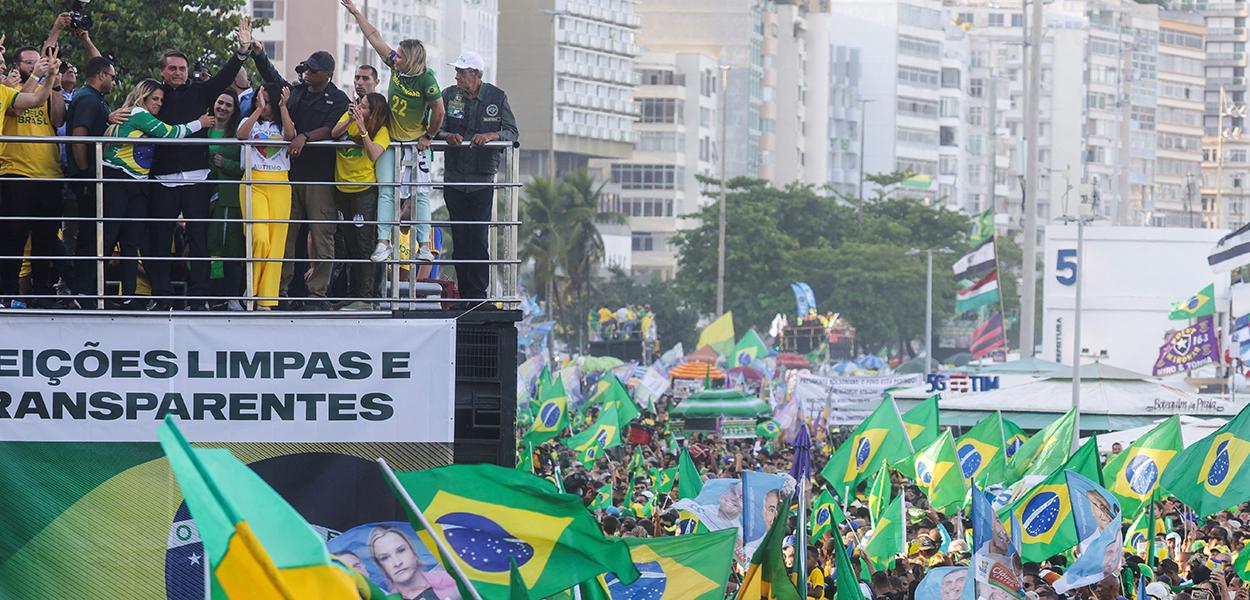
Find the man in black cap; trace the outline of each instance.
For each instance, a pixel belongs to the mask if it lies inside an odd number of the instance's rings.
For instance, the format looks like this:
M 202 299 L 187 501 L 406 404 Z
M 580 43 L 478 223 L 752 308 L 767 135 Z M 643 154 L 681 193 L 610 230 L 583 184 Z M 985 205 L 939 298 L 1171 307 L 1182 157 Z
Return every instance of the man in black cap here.
M 335 60 L 327 51 L 317 51 L 295 68 L 303 80 L 294 86 L 287 105 L 297 133 L 288 150 L 291 161 L 290 178 L 292 182 L 333 182 L 335 172 L 335 152 L 333 148 L 305 148 L 306 142 L 329 139 L 334 125 L 347 109 L 349 101 L 345 93 L 330 83 L 335 67 Z M 319 220 L 328 222 L 307 224 L 306 229 L 312 240 L 312 247 L 309 257 L 313 262 L 313 272 L 307 281 L 309 299 L 302 307 L 308 310 L 330 310 L 330 305 L 325 299 L 331 274 L 334 248 L 335 221 L 338 217 L 334 197 L 334 187 L 330 185 L 297 185 L 292 185 L 291 219 Z M 252 54 L 264 82 L 290 85 L 277 71 L 257 43 Z M 288 230 L 285 257 L 296 257 L 296 246 L 302 246 L 301 227 L 293 224 Z M 287 297 L 296 266 L 287 262 L 283 264 L 280 296 Z
M 173 221 L 179 214 L 188 219 L 205 219 L 209 217 L 209 203 L 216 184 L 178 182 L 190 180 L 207 181 L 210 171 L 207 145 L 162 145 L 156 147 L 151 173 L 154 179 L 170 181 L 159 185 L 154 185 L 148 212 L 149 217 L 171 219 L 147 225 L 149 240 L 143 251 L 154 258 L 170 257 L 176 225 Z M 220 93 L 227 88 L 248 57 L 247 49 L 251 46 L 251 29 L 246 17 L 241 19 L 237 33 L 238 48 L 219 72 L 205 81 L 191 81 L 187 56 L 179 51 L 167 51 L 162 55 L 160 63 L 164 94 L 163 106 L 157 118 L 168 124 L 180 124 L 196 119 L 210 109 Z M 150 279 L 153 296 L 172 296 L 171 273 L 173 260 L 151 260 L 144 265 Z M 208 258 L 207 223 L 202 221 L 189 221 L 186 226 L 191 258 Z M 194 260 L 190 266 L 189 296 L 210 296 L 209 277 L 210 263 L 205 260 Z M 147 310 L 168 310 L 172 304 L 166 299 L 157 298 L 148 303 Z M 208 310 L 208 303 L 203 299 L 187 301 L 192 310 Z M 191 137 L 206 137 L 202 132 Z

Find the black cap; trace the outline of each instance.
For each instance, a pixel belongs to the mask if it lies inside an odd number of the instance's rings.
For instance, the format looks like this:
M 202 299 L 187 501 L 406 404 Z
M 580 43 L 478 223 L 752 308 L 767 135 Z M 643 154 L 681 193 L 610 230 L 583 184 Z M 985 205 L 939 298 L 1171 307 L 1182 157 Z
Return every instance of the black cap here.
M 307 60 L 300 63 L 296 68 L 296 73 L 302 73 L 308 70 L 323 71 L 333 71 L 335 67 L 335 61 L 332 55 L 325 51 L 315 51 Z

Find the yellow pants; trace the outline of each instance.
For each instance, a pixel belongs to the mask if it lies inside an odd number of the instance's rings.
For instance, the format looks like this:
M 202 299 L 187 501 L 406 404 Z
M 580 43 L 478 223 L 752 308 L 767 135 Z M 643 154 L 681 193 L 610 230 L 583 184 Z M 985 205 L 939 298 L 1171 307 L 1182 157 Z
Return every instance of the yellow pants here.
M 283 184 L 275 185 L 252 184 L 250 212 L 252 219 L 289 219 L 291 210 L 291 186 Z M 253 223 L 251 231 L 252 254 L 254 259 L 283 258 L 288 228 L 288 223 Z M 282 267 L 282 262 L 258 262 L 253 263 L 252 283 L 254 295 L 260 297 L 275 297 L 279 296 Z M 288 181 L 287 172 L 251 171 L 250 179 L 283 182 Z M 261 300 L 257 303 L 262 306 L 277 306 L 277 300 Z M 242 185 L 239 198 L 247 200 L 247 185 Z

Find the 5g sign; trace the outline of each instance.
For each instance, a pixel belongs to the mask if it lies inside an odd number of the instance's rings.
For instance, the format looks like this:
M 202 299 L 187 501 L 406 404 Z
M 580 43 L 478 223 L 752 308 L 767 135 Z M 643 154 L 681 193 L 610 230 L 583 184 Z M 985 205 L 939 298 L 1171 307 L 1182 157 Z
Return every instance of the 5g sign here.
M 1076 260 L 1078 252 L 1074 249 L 1058 249 L 1056 257 L 1056 280 L 1062 285 L 1069 286 L 1073 285 L 1076 281 L 1079 266 Z

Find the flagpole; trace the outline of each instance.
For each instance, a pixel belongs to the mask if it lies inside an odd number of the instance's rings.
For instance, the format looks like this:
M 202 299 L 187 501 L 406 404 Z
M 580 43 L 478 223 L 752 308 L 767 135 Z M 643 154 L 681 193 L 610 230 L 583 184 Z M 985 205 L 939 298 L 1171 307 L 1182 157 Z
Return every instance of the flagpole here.
M 798 580 L 800 597 L 807 598 L 807 550 L 808 540 L 805 529 L 807 509 L 806 505 L 807 487 L 807 482 L 804 478 L 799 481 L 799 504 L 798 535 L 796 539 L 798 554 L 799 575 Z
M 483 600 L 481 596 L 454 557 L 456 556 L 445 544 L 440 538 L 423 513 L 413 500 L 404 486 L 400 483 L 395 474 L 384 458 L 379 457 L 377 461 L 395 489 L 407 506 L 419 520 L 423 528 L 428 531 L 430 537 L 440 551 L 447 559 L 451 567 L 459 577 L 472 596 L 474 600 Z

